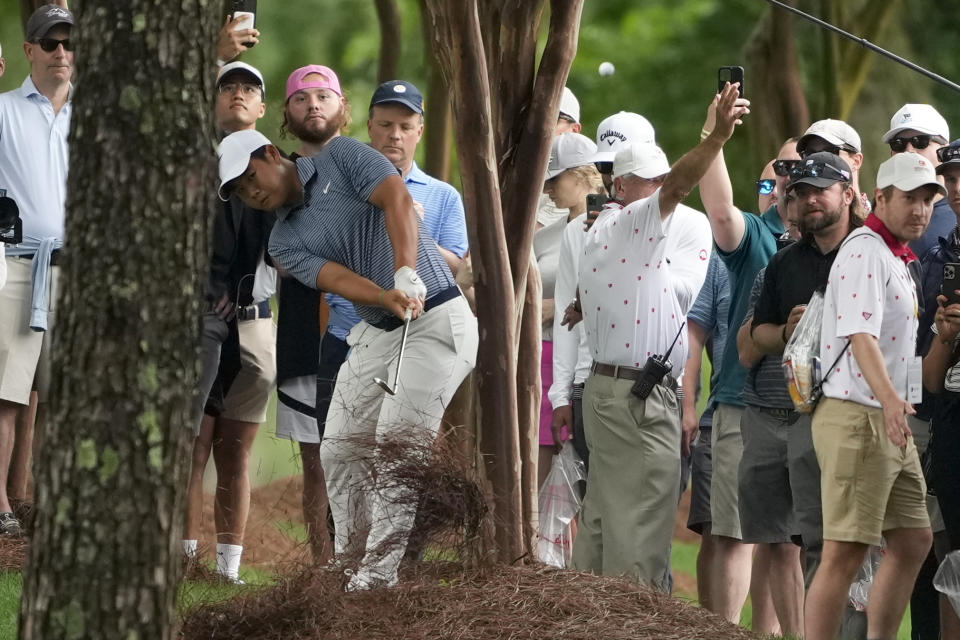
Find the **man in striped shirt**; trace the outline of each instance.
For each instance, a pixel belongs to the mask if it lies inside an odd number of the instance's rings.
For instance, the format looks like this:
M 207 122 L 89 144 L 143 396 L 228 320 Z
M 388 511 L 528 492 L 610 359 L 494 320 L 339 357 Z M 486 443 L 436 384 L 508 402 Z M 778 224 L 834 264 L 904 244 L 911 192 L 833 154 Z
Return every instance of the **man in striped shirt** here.
M 335 550 L 342 554 L 350 544 L 365 551 L 362 563 L 347 585 L 348 590 L 367 589 L 378 585 L 393 586 L 416 510 L 406 488 L 372 486 L 376 470 L 370 466 L 358 436 L 381 439 L 412 428 L 420 430 L 427 440 L 437 434 L 445 405 L 474 364 L 478 339 L 476 322 L 435 242 L 430 238 L 414 210 L 410 194 L 396 169 L 381 153 L 351 138 L 335 135 L 313 156 L 290 162 L 263 136 L 255 132 L 242 132 L 226 137 L 220 147 L 221 197 L 234 189 L 245 202 L 265 210 L 276 210 L 278 221 L 271 236 L 270 253 L 276 264 L 306 285 L 351 299 L 362 320 L 347 336 L 351 351 L 339 374 L 320 452 L 336 529 Z M 385 395 L 373 381 L 394 358 L 399 347 L 401 319 L 409 308 L 412 318 L 404 367 L 396 381 L 397 395 Z M 367 539 L 357 539 L 358 526 L 366 519 L 372 524 Z

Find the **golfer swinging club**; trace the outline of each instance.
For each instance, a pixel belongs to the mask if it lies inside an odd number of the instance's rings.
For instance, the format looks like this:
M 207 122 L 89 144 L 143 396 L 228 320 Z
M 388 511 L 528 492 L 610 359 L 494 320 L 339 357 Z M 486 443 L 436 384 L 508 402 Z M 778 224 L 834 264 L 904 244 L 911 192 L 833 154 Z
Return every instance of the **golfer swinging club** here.
M 258 131 L 240 131 L 224 138 L 220 146 L 221 198 L 235 190 L 242 200 L 260 210 L 275 210 L 278 217 L 268 248 L 275 263 L 304 284 L 351 300 L 363 321 L 354 327 L 346 339 L 352 350 L 340 369 L 320 451 L 336 530 L 335 553 L 363 552 L 363 560 L 345 588 L 349 591 L 396 585 L 399 565 L 415 515 L 415 503 L 403 488 L 372 488 L 376 471 L 361 458 L 366 454 L 357 436 L 383 437 L 413 428 L 432 438 L 438 433 L 444 409 L 462 380 L 474 366 L 478 341 L 477 323 L 436 245 L 422 226 L 407 189 L 396 169 L 381 153 L 355 139 L 333 135 L 318 154 L 291 162 Z M 412 316 L 401 369 L 385 368 L 399 353 L 404 315 Z M 374 380 L 392 374 L 395 395 L 387 394 Z M 371 525 L 366 539 L 357 539 L 365 522 Z M 322 80 L 315 88 L 322 94 Z

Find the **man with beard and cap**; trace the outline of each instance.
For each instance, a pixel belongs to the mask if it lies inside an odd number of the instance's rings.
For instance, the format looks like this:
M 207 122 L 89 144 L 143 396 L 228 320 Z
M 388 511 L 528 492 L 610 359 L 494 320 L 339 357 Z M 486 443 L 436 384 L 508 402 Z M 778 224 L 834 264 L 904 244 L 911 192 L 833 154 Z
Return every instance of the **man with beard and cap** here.
M 339 556 L 353 550 L 364 554 L 358 569 L 350 574 L 348 592 L 397 584 L 397 571 L 415 517 L 417 500 L 411 489 L 389 483 L 390 467 L 371 460 L 370 444 L 394 438 L 412 437 L 427 442 L 437 434 L 444 410 L 457 387 L 474 365 L 478 340 L 476 321 L 454 280 L 453 275 L 413 207 L 413 201 L 396 168 L 381 153 L 353 139 L 338 135 L 344 105 L 336 77 L 329 69 L 312 67 L 294 72 L 288 82 L 287 124 L 314 155 L 288 160 L 266 138 L 254 132 L 240 132 L 226 138 L 220 149 L 221 198 L 234 191 L 246 202 L 277 211 L 278 220 L 271 237 L 270 254 L 277 265 L 304 284 L 351 299 L 363 320 L 347 336 L 351 351 L 338 376 L 319 451 L 336 530 L 335 549 Z M 394 357 L 407 334 L 406 319 L 409 329 L 402 371 Z
M 23 527 L 14 515 L 6 487 L 16 433 L 26 445 L 31 436 L 17 427 L 18 415 L 30 405 L 31 391 L 37 390 L 39 403 L 36 421 L 42 431 L 46 415 L 50 379 L 51 335 L 55 325 L 57 290 L 64 240 L 66 184 L 69 158 L 68 139 L 72 109 L 74 55 L 74 14 L 58 5 L 46 4 L 33 11 L 27 22 L 24 50 L 31 71 L 20 87 L 0 95 L 0 186 L 17 205 L 22 222 L 23 242 L 7 248 L 3 260 L 7 276 L 0 294 L 0 535 L 20 535 Z
M 325 361 L 342 362 L 347 349 L 337 349 L 335 344 L 329 343 L 325 352 L 321 349 L 322 337 L 318 325 L 322 295 L 292 276 L 281 277 L 278 300 L 277 368 L 278 374 L 277 437 L 298 441 L 303 466 L 304 488 L 302 503 L 308 538 L 315 561 L 324 563 L 331 555 L 327 522 L 328 499 L 323 469 L 320 459 L 320 447 L 335 371 L 333 364 L 326 366 Z M 347 130 L 351 120 L 348 99 L 343 95 L 336 73 L 327 66 L 307 65 L 293 71 L 288 78 L 281 134 L 291 135 L 301 143 L 290 159 L 313 156 L 329 141 Z
M 875 211 L 842 244 L 829 274 L 824 304 L 820 346 L 820 362 L 833 364 L 824 372 L 823 395 L 813 415 L 812 434 L 821 473 L 824 545 L 821 563 L 809 591 L 805 607 L 805 639 L 832 640 L 838 629 L 850 585 L 871 547 L 885 543 L 884 555 L 869 594 L 867 638 L 895 638 L 918 572 L 929 551 L 932 537 L 925 500 L 926 488 L 919 459 L 906 416 L 915 413 L 912 404 L 919 401 L 922 384 L 920 357 L 916 356 L 918 298 L 915 284 L 907 264 L 916 258 L 907 244 L 922 235 L 932 213 L 934 195 L 946 192 L 937 179 L 932 163 L 917 153 L 896 154 L 878 167 Z
M 833 119 L 825 119 L 813 123 L 797 141 L 797 151 L 802 158 L 814 153 L 826 151 L 839 156 L 848 164 L 852 173 L 852 183 L 861 200 L 861 210 L 864 216 L 870 212 L 871 205 L 869 196 L 865 192 L 861 192 L 859 182 L 859 171 L 863 164 L 863 158 L 861 138 L 854 128 L 844 121 Z
M 744 543 L 766 545 L 770 553 L 769 582 L 782 634 L 802 635 L 804 580 L 799 561 L 799 548 L 792 541 L 798 533 L 806 549 L 811 576 L 821 543 L 820 476 L 810 432 L 810 416 L 795 411 L 781 366 L 782 353 L 813 293 L 827 284 L 828 273 L 843 239 L 862 224 L 857 194 L 852 185 L 852 171 L 843 159 L 826 151 L 808 155 L 793 171 L 787 190 L 795 197 L 801 239 L 775 254 L 765 268 L 749 331 L 754 345 L 764 357 L 750 371 L 742 395 L 746 406 L 741 422 L 744 447 L 739 470 L 739 509 Z

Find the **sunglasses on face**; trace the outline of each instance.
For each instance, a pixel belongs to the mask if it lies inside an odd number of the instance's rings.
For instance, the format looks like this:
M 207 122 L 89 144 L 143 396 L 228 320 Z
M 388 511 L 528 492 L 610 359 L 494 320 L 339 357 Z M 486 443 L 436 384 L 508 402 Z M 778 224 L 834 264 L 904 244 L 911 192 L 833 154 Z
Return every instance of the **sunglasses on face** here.
M 917 135 L 910 137 L 896 137 L 891 139 L 888 144 L 893 152 L 898 153 L 905 151 L 908 143 L 916 149 L 924 149 L 928 147 L 933 136 L 929 135 Z
M 850 176 L 849 172 L 839 169 L 828 163 L 824 162 L 809 162 L 795 167 L 790 172 L 790 178 L 791 182 L 804 178 L 816 178 L 821 177 L 841 181 L 850 181 Z
M 776 160 L 773 165 L 773 168 L 776 175 L 783 177 L 788 176 L 793 169 L 800 163 L 800 160 Z
M 73 51 L 74 47 L 73 43 L 69 38 L 61 40 L 50 38 L 41 38 L 37 41 L 43 51 L 50 53 L 56 51 L 59 45 L 63 45 L 65 51 Z
M 960 146 L 947 146 L 937 149 L 937 155 L 939 162 L 946 162 L 957 159 L 960 159 Z
M 776 183 L 775 179 L 761 179 L 756 182 L 757 186 L 757 190 L 758 194 L 763 195 L 768 195 L 772 193 L 775 187 Z

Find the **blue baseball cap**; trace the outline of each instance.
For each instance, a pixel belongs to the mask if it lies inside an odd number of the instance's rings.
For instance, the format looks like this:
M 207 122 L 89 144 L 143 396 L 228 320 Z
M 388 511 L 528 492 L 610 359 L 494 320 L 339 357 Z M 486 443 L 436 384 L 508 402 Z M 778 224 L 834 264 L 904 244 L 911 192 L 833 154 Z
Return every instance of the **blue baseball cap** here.
M 375 91 L 371 100 L 370 107 L 381 104 L 392 103 L 398 103 L 421 115 L 424 113 L 424 102 L 422 94 L 416 86 L 409 82 L 401 80 L 393 80 L 381 84 Z

